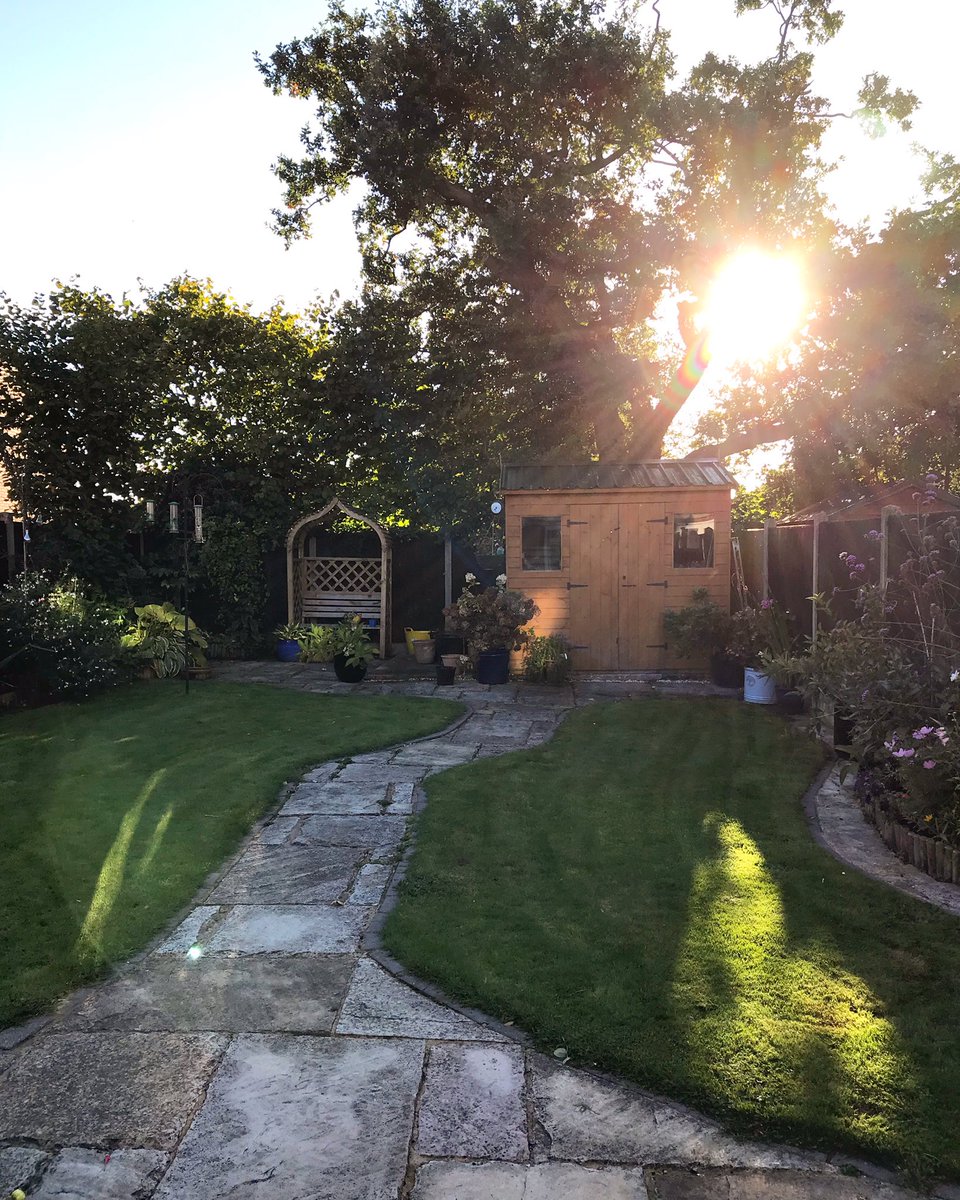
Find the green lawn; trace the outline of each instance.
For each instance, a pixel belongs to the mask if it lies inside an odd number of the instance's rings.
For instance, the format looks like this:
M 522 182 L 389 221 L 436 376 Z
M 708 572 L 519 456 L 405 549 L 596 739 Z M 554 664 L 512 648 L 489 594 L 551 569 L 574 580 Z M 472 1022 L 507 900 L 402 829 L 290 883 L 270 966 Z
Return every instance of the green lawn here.
M 819 750 L 768 712 L 743 704 L 675 699 L 592 706 L 575 712 L 548 746 L 454 769 L 429 781 L 429 806 L 420 819 L 416 855 L 386 933 L 387 945 L 404 963 L 457 997 L 529 1030 L 546 1051 L 565 1046 L 576 1064 L 596 1064 L 716 1114 L 742 1133 L 829 1149 L 846 1149 L 902 1166 L 917 1176 L 960 1174 L 960 921 L 845 869 L 813 843 L 799 801 L 821 761 Z
M 280 786 L 311 764 L 392 744 L 441 729 L 463 710 L 455 703 L 388 697 L 320 697 L 266 686 L 206 683 L 194 686 L 187 699 L 178 683 L 149 683 L 129 687 L 79 705 L 60 705 L 3 717 L 0 730 L 0 1027 L 47 1007 L 69 989 L 139 949 L 189 902 L 206 876 L 233 852 L 253 821 L 275 801 Z

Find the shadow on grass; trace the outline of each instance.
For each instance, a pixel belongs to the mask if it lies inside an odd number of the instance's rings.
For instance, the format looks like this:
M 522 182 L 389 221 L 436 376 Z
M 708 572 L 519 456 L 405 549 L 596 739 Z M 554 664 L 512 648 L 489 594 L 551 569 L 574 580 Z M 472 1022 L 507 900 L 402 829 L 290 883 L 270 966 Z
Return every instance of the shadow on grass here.
M 730 702 L 653 700 L 592 707 L 575 713 L 547 747 L 450 771 L 432 781 L 408 883 L 386 930 L 387 946 L 405 962 L 463 1000 L 527 1028 L 547 1050 L 563 1044 L 580 1063 L 594 1063 L 709 1110 L 744 1132 L 960 1175 L 956 1130 L 960 1108 L 960 929 L 955 920 L 845 869 L 815 846 L 799 802 L 821 761 L 819 748 L 792 733 L 774 715 Z

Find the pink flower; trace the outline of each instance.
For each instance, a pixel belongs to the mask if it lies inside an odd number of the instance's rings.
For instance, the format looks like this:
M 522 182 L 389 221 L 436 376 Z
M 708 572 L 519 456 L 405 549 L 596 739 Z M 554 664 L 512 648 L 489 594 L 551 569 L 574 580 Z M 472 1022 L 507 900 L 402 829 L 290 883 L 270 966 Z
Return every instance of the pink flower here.
M 916 751 L 912 748 L 901 748 L 893 751 L 893 756 L 901 759 L 913 757 Z
M 928 770 L 935 768 L 936 764 L 935 760 L 924 760 L 922 764 L 923 768 Z
M 914 731 L 912 735 L 914 740 L 921 740 L 930 734 L 934 731 L 933 727 L 924 726 L 919 729 Z
M 769 598 L 765 598 L 761 603 L 761 609 L 767 610 L 773 607 L 774 601 Z

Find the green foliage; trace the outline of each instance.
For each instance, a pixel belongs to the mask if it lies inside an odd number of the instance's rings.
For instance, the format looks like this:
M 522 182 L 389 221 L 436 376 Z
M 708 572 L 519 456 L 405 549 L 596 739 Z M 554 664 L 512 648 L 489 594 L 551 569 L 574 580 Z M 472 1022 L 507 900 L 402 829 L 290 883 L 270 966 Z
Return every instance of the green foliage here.
M 139 662 L 147 664 L 159 679 L 182 674 L 187 658 L 191 667 L 202 667 L 206 665 L 205 651 L 209 643 L 194 622 L 178 612 L 169 601 L 161 605 L 153 604 L 135 608 L 136 623 L 122 636 L 122 646 Z
M 363 11 L 337 3 L 312 34 L 279 47 L 259 66 L 271 90 L 302 98 L 315 108 L 301 157 L 281 156 L 276 169 L 285 191 L 276 226 L 287 239 L 307 232 L 311 207 L 362 180 L 367 191 L 356 215 L 368 288 L 362 303 L 379 329 L 384 304 L 406 305 L 407 319 L 396 326 L 401 339 L 430 313 L 429 338 L 450 370 L 455 390 L 426 396 L 469 413 L 487 370 L 465 371 L 486 349 L 494 376 L 516 378 L 508 395 L 524 427 L 534 432 L 537 398 L 553 393 L 541 424 L 540 447 L 546 453 L 579 438 L 581 450 L 655 457 L 678 406 L 652 403 L 673 367 L 671 352 L 655 363 L 654 316 L 663 297 L 678 290 L 703 298 L 718 262 L 739 244 L 826 246 L 836 229 L 823 214 L 821 139 L 831 120 L 829 102 L 812 88 L 813 56 L 805 45 L 830 39 L 842 19 L 825 0 L 800 0 L 787 10 L 750 0 L 739 9 L 770 8 L 771 56 L 754 65 L 710 54 L 677 84 L 667 31 L 645 23 L 642 9 L 611 8 L 597 0 L 414 0 Z M 904 123 L 913 101 L 874 76 L 862 99 Z M 439 304 L 423 301 L 441 294 L 456 296 L 449 332 Z M 394 239 L 404 231 L 414 235 L 412 249 L 398 249 Z M 681 334 L 691 347 L 697 336 L 684 321 Z M 484 390 L 483 405 L 498 407 L 494 392 Z
M 331 661 L 337 652 L 335 647 L 336 637 L 334 627 L 322 625 L 311 625 L 306 627 L 304 634 L 298 638 L 301 648 L 300 657 L 302 662 L 311 663 L 326 663 Z
M 286 623 L 279 626 L 274 630 L 274 637 L 279 641 L 303 641 L 308 635 L 310 627 L 298 622 Z
M 732 638 L 733 627 L 730 615 L 712 600 L 707 588 L 696 588 L 692 595 L 692 603 L 679 610 L 664 611 L 663 622 L 664 633 L 672 653 L 682 659 L 705 659 L 716 653 L 726 650 Z
M 43 572 L 26 572 L 0 591 L 0 658 L 3 664 L 1 682 L 17 690 L 18 697 L 30 703 L 83 698 L 126 677 L 121 653 L 118 611 L 92 600 L 74 583 L 56 582 Z
M 752 667 L 765 667 L 768 659 L 784 658 L 790 655 L 797 641 L 791 616 L 787 613 L 773 600 L 767 599 L 756 605 L 748 605 L 734 613 L 731 619 L 731 633 L 728 648 L 730 655 L 743 664 Z
M 540 612 L 533 600 L 518 591 L 505 589 L 505 576 L 500 576 L 495 587 L 481 588 L 475 576 L 467 574 L 463 591 L 456 602 L 443 610 L 447 629 L 466 638 L 473 660 L 482 652 L 497 649 L 520 648 L 530 635 L 530 631 L 522 628 Z
M 572 668 L 569 641 L 563 634 L 539 635 L 531 627 L 524 645 L 524 658 L 523 663 L 524 677 L 528 682 L 556 686 L 566 686 L 570 681 Z
M 810 698 L 825 693 L 853 722 L 852 754 L 865 772 L 876 774 L 900 811 L 960 845 L 960 525 L 954 517 L 938 520 L 920 516 L 905 523 L 914 542 L 900 574 L 883 589 L 867 582 L 865 561 L 850 551 L 842 554 L 856 591 L 859 619 L 832 622 L 828 599 L 821 598 L 823 628 L 806 654 L 777 654 L 770 663 L 780 676 L 792 675 Z
M 342 621 L 329 628 L 332 657 L 342 656 L 347 666 L 354 667 L 367 664 L 377 653 L 376 647 L 369 639 L 368 632 L 361 616 L 358 614 L 344 617 Z

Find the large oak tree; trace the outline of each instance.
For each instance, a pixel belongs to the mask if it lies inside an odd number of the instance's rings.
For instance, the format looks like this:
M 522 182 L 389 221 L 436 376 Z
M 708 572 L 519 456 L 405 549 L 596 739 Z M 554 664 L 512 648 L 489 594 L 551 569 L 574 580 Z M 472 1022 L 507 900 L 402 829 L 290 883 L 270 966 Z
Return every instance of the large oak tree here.
M 694 380 L 669 403 L 657 403 L 673 362 L 659 360 L 652 323 L 664 296 L 686 294 L 680 331 L 689 350 L 698 339 L 694 315 L 718 261 L 747 242 L 773 248 L 828 246 L 837 230 L 823 213 L 821 137 L 836 112 L 812 87 L 813 46 L 832 37 L 842 21 L 829 0 L 736 0 L 737 14 L 763 9 L 771 19 L 771 55 L 752 65 L 710 54 L 678 81 L 670 45 L 655 5 L 616 8 L 596 0 L 410 0 L 368 12 L 333 4 L 324 24 L 259 62 L 268 86 L 310 102 L 315 116 L 303 131 L 303 155 L 278 160 L 286 206 L 276 212 L 278 229 L 289 238 L 308 232 L 311 208 L 360 180 L 366 188 L 357 216 L 368 287 L 414 305 L 439 284 L 449 292 L 459 279 L 484 320 L 491 354 L 512 359 L 516 372 L 537 384 L 547 381 L 558 401 L 544 417 L 544 444 L 557 444 L 579 427 L 602 456 L 655 457 Z M 913 100 L 873 75 L 860 88 L 858 105 L 908 122 Z M 434 333 L 455 357 L 457 324 Z M 517 404 L 536 403 L 542 388 L 518 388 Z M 769 440 L 770 429 L 758 428 L 756 443 Z

